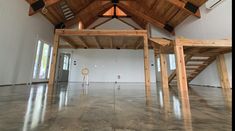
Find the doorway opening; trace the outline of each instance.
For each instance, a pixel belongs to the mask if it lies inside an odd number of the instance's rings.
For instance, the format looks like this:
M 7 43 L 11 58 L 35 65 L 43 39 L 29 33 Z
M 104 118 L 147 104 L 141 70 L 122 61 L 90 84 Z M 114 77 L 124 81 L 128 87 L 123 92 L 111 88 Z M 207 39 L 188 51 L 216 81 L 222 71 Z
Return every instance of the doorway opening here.
M 59 61 L 57 78 L 57 82 L 68 82 L 69 74 L 70 61 L 71 55 L 68 53 L 60 53 L 59 57 Z

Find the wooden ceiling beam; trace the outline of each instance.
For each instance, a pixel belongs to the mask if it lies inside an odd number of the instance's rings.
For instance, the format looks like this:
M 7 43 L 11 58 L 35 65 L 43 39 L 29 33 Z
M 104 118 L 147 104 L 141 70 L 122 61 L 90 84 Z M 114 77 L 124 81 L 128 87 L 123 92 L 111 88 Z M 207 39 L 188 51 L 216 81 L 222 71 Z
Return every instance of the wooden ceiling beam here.
M 195 8 L 193 9 L 197 11 L 195 13 L 191 11 L 189 10 L 191 9 L 186 8 L 186 3 L 180 0 L 165 0 L 168 2 L 172 4 L 173 5 L 174 5 L 180 9 L 181 9 L 188 13 L 189 14 L 193 15 L 199 18 L 201 17 L 200 11 L 198 6 L 197 8 L 195 5 L 191 5 Z
M 139 37 L 135 43 L 136 46 L 135 49 L 138 49 L 142 43 L 142 37 L 140 37 L 140 39 Z
M 74 18 L 68 21 L 64 22 L 67 28 L 68 27 L 69 27 L 75 24 L 79 21 L 81 21 L 83 20 L 79 17 L 83 16 L 81 15 L 87 12 L 87 9 L 93 9 L 89 11 L 92 12 L 97 12 L 97 14 L 104 10 L 105 10 L 112 7 L 113 4 L 110 2 L 107 3 L 103 5 L 98 6 L 96 5 L 103 4 L 99 2 L 101 1 L 95 0 L 93 1 L 87 5 L 82 8 L 82 10 L 81 10 L 77 13 L 76 14 Z M 87 22 L 89 23 L 93 23 L 96 19 L 95 17 L 92 21 L 93 22 Z M 84 27 L 86 28 L 88 24 L 86 26 L 84 22 Z
M 114 43 L 113 37 L 109 37 L 110 39 L 110 47 L 112 50 Z
M 62 39 L 66 42 L 73 48 L 75 49 L 79 47 L 78 46 L 76 43 L 77 42 L 75 42 L 71 39 L 68 37 L 62 36 L 61 39 Z
M 161 23 L 161 22 L 147 15 L 142 12 L 141 12 L 134 8 L 128 5 L 124 4 L 121 2 L 120 1 L 117 5 L 119 8 L 125 11 L 130 13 L 131 14 L 144 19 L 153 25 L 162 29 L 163 29 L 168 32 L 172 34 L 176 34 L 174 32 L 174 28 L 169 25 L 165 24 L 166 23 Z
M 80 39 L 82 46 L 83 44 L 84 48 L 89 48 L 89 47 L 86 41 L 83 37 L 79 36 L 76 36 Z
M 103 49 L 101 48 L 103 48 L 100 43 L 99 39 L 95 36 L 94 35 L 95 42 L 97 46 L 97 48 Z
M 29 11 L 29 16 L 31 16 L 37 13 L 43 9 L 40 9 L 36 11 L 35 12 L 31 6 L 33 3 L 37 2 L 37 0 L 26 0 L 26 2 L 30 4 Z M 59 2 L 62 0 L 44 0 L 45 6 L 44 7 L 46 8 L 58 3 Z
M 125 37 L 130 36 L 142 36 L 147 35 L 147 31 L 145 30 L 87 30 L 89 29 L 84 30 L 80 31 L 82 30 L 66 29 L 56 29 L 56 32 L 55 33 L 61 36 L 127 36 Z

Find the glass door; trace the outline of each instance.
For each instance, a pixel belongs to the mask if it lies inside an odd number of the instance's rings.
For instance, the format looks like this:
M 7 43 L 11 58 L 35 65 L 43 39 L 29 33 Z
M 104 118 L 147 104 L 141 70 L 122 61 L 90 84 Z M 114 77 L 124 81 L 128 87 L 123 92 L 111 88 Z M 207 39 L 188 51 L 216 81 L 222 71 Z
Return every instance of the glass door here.
M 49 78 L 50 67 L 52 56 L 52 46 L 51 46 L 45 42 L 44 42 L 41 40 L 39 40 L 37 46 L 36 56 L 35 58 L 33 74 L 33 82 L 44 80 L 50 79 Z

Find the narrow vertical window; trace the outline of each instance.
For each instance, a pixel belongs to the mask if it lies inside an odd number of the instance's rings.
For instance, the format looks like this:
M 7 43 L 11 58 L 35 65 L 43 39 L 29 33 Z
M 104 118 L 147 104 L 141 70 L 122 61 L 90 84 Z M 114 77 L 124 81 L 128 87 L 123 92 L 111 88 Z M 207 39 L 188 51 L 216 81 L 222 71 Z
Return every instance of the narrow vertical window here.
M 157 58 L 157 67 L 159 73 L 160 71 L 160 58 Z
M 42 45 L 40 40 L 39 39 L 37 46 L 36 56 L 34 66 L 33 75 L 33 79 L 36 79 L 37 78 L 37 74 L 39 66 L 40 55 L 41 47 Z
M 68 70 L 69 62 L 69 56 L 68 55 L 64 55 L 63 69 L 64 70 Z
M 169 60 L 170 66 L 170 70 L 175 70 L 176 68 L 175 59 L 175 55 L 173 54 L 169 54 Z
M 51 47 L 50 54 L 50 58 L 48 68 L 47 79 L 49 79 L 50 71 L 52 60 L 53 51 L 53 47 Z

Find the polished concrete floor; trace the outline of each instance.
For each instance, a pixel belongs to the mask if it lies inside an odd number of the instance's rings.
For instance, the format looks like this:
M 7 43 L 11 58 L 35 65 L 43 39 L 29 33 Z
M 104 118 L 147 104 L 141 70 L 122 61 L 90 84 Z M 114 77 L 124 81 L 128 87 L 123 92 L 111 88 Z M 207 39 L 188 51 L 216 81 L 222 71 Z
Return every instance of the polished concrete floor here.
M 182 131 L 230 131 L 232 126 L 231 97 L 231 89 L 227 90 L 223 90 L 219 88 L 197 87 L 193 87 L 189 88 L 189 98 L 180 99 L 176 88 L 164 89 L 152 85 L 151 92 L 145 92 L 145 86 L 137 83 L 123 83 L 119 84 L 111 83 L 90 83 L 89 87 L 84 87 L 78 83 L 71 83 L 69 84 L 60 84 L 53 88 L 49 87 L 45 84 L 34 85 L 30 87 L 28 86 L 22 86 L 0 87 L 0 131 L 59 131 L 152 131 L 150 130 L 159 131 L 171 130 Z

